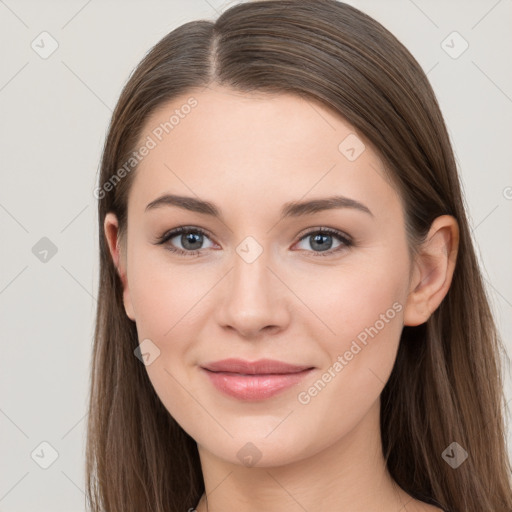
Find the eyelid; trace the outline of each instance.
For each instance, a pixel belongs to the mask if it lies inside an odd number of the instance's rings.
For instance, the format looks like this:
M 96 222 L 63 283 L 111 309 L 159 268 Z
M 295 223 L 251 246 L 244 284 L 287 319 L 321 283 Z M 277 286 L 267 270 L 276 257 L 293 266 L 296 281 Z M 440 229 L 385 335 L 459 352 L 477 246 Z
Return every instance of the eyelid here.
M 194 226 L 184 225 L 166 231 L 160 236 L 156 240 L 155 245 L 162 245 L 166 244 L 173 238 L 183 233 L 194 232 L 202 235 L 212 240 L 214 238 L 206 229 Z M 180 254 L 192 255 L 200 253 L 204 249 L 201 249 L 186 251 L 182 249 L 173 247 L 170 251 Z
M 321 257 L 335 257 L 349 249 L 355 245 L 353 238 L 349 235 L 340 230 L 323 226 L 319 226 L 315 228 L 309 228 L 300 234 L 298 235 L 299 239 L 294 245 L 315 234 L 326 234 L 334 238 L 337 238 L 340 242 L 340 246 L 334 249 L 328 249 L 324 251 L 317 251 L 303 250 L 310 256 L 314 258 Z
M 325 233 L 345 239 L 348 243 L 353 243 L 353 238 L 346 233 L 338 229 L 332 228 L 325 226 L 318 226 L 316 227 L 308 228 L 299 233 L 297 236 L 300 240 L 309 235 L 317 233 Z

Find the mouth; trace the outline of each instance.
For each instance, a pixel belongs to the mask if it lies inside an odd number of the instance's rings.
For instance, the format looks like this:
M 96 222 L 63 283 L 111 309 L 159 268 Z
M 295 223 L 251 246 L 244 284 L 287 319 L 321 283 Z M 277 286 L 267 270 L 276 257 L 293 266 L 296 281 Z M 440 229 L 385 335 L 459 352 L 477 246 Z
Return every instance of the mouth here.
M 261 359 L 253 362 L 240 359 L 231 358 L 205 364 L 201 368 L 214 372 L 234 373 L 242 375 L 260 375 L 285 374 L 298 373 L 313 367 L 310 365 L 298 365 L 270 359 Z
M 252 401 L 263 400 L 274 396 L 296 385 L 314 370 L 314 366 L 296 365 L 270 360 L 263 360 L 252 362 L 231 359 L 208 364 L 200 368 L 217 390 L 226 395 L 239 400 Z

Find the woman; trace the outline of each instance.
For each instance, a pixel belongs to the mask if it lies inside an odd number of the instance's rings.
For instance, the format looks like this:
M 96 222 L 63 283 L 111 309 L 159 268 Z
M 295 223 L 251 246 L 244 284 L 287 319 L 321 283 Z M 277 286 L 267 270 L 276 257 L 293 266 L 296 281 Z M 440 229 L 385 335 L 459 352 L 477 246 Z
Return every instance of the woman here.
M 93 511 L 204 511 L 344 510 L 481 512 L 512 510 L 510 466 L 505 447 L 499 351 L 502 347 L 489 306 L 471 240 L 452 148 L 434 93 L 418 63 L 396 38 L 374 20 L 353 7 L 331 0 L 309 1 L 273 0 L 233 5 L 214 22 L 190 22 L 171 32 L 148 53 L 126 84 L 114 112 L 104 150 L 99 186 L 100 288 L 95 336 L 87 452 L 88 497 Z

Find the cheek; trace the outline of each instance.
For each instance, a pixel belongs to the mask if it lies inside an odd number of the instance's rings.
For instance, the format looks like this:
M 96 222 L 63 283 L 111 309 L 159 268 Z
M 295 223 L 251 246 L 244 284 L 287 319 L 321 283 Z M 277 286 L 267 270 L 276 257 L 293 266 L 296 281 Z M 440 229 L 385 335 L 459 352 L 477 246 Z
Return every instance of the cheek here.
M 300 279 L 296 275 L 295 282 L 301 283 L 297 290 L 297 295 L 307 298 L 307 305 L 329 329 L 331 334 L 328 339 L 337 343 L 337 348 L 343 348 L 343 343 L 356 337 L 361 333 L 363 339 L 365 331 L 376 324 L 380 331 L 387 331 L 389 325 L 400 324 L 407 296 L 408 282 L 408 256 L 405 248 L 393 251 L 384 247 L 378 247 L 361 255 L 357 255 L 340 262 L 338 266 L 320 269 Z M 389 334 L 394 338 L 400 331 L 400 325 Z M 380 320 L 383 315 L 384 329 Z
M 350 431 L 370 409 L 379 397 L 393 369 L 403 325 L 404 293 L 407 275 L 396 263 L 402 263 L 400 258 L 388 258 L 383 251 L 379 258 L 372 258 L 372 263 L 339 271 L 337 276 L 329 281 L 329 294 L 318 293 L 316 301 L 310 307 L 323 318 L 334 334 L 314 338 L 326 356 L 320 374 L 298 390 L 297 397 L 302 412 L 311 416 L 325 419 L 324 426 L 326 439 L 333 440 L 338 436 Z
M 329 335 L 315 338 L 327 356 L 324 370 L 332 369 L 324 379 L 328 380 L 334 375 L 332 388 L 337 388 L 350 403 L 356 397 L 360 398 L 363 389 L 369 393 L 368 399 L 375 400 L 389 376 L 393 367 L 403 326 L 403 315 L 408 284 L 408 257 L 406 245 L 399 249 L 380 247 L 366 253 L 364 257 L 352 259 L 325 274 L 326 278 L 323 289 L 320 285 L 323 279 L 317 280 L 315 289 L 311 278 L 308 283 L 308 289 L 317 291 L 308 295 L 310 308 L 329 328 Z M 311 330 L 310 335 L 315 336 L 311 321 L 308 326 Z M 298 293 L 306 294 L 306 288 Z M 337 367 L 331 368 L 335 362 Z
M 193 423 L 198 412 L 191 405 L 191 396 L 198 396 L 198 391 L 193 387 L 194 377 L 191 373 L 194 369 L 194 362 L 191 358 L 190 348 L 194 343 L 194 333 L 198 333 L 198 314 L 201 305 L 200 301 L 207 291 L 194 277 L 191 266 L 184 269 L 169 265 L 165 268 L 157 265 L 145 265 L 139 258 L 138 265 L 132 264 L 130 291 L 135 313 L 139 343 L 147 339 L 151 340 L 150 345 L 158 355 L 146 368 L 147 374 L 156 393 L 167 410 L 180 425 L 184 426 Z
M 139 333 L 147 337 L 154 337 L 166 346 L 170 339 L 176 340 L 182 338 L 181 332 L 195 322 L 199 303 L 213 283 L 209 287 L 207 281 L 197 278 L 198 273 L 193 265 L 180 265 L 172 264 L 166 254 L 164 248 L 160 247 L 147 250 L 134 251 L 129 269 L 129 281 L 130 297 L 135 312 Z M 179 342 L 172 345 L 178 350 Z

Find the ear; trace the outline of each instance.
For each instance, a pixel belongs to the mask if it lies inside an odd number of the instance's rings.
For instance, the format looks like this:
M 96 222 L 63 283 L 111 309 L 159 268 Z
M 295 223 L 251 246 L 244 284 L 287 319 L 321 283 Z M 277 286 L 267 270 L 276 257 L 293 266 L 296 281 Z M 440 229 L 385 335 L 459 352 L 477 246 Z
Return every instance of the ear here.
M 126 243 L 122 244 L 119 239 L 119 229 L 117 217 L 114 213 L 110 212 L 106 214 L 104 222 L 104 229 L 105 235 L 113 262 L 116 268 L 121 280 L 123 288 L 123 300 L 127 316 L 133 321 L 135 321 L 135 317 L 131 300 L 130 295 L 127 276 L 127 267 L 126 262 L 127 260 L 125 251 Z M 121 250 L 121 246 L 123 246 L 123 250 Z
M 451 284 L 457 258 L 459 239 L 459 231 L 457 221 L 453 216 L 443 215 L 434 220 L 425 241 L 421 246 L 413 264 L 414 267 L 404 314 L 404 325 L 415 326 L 426 322 L 442 301 L 447 293 Z

